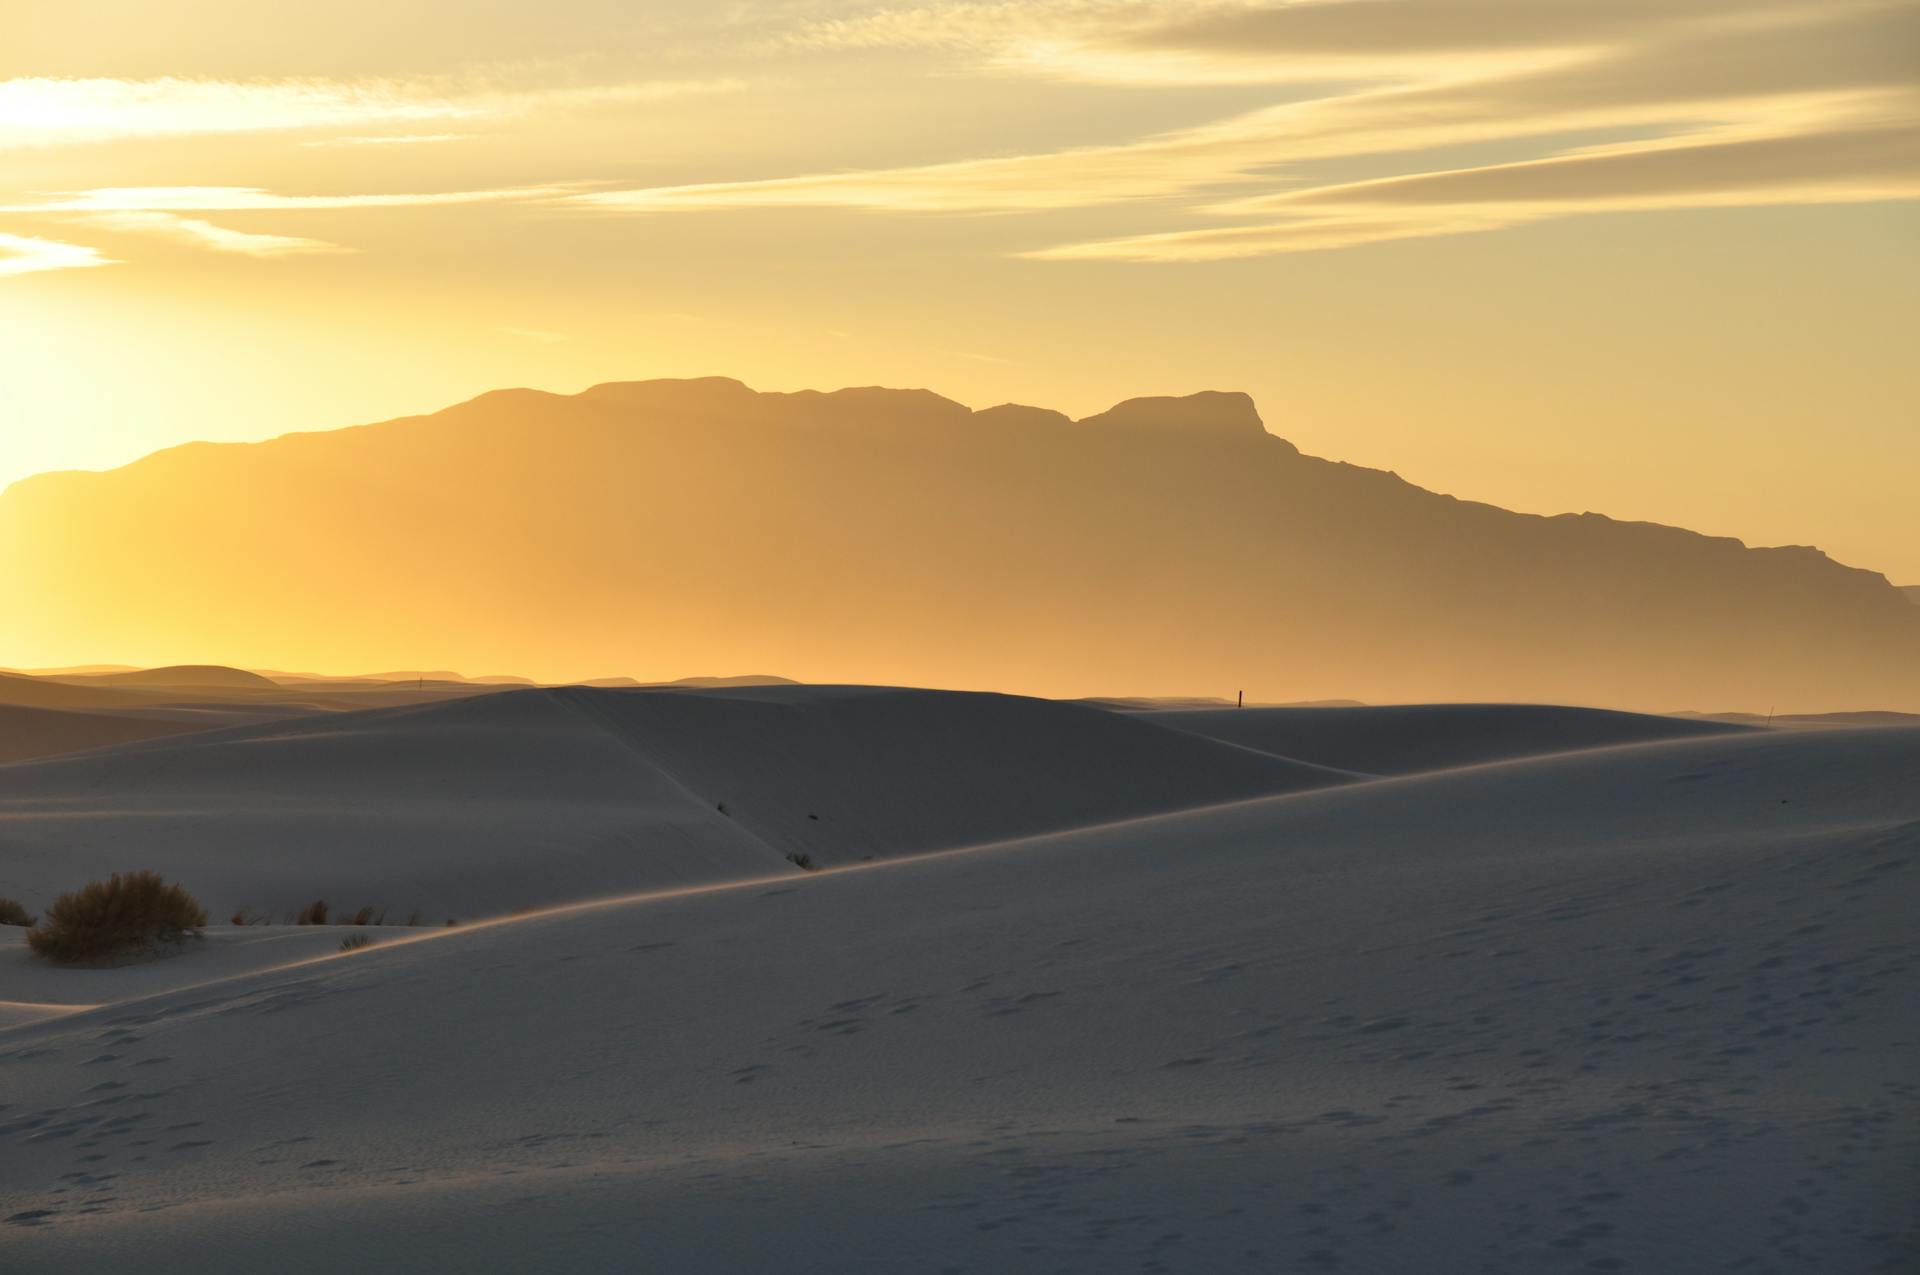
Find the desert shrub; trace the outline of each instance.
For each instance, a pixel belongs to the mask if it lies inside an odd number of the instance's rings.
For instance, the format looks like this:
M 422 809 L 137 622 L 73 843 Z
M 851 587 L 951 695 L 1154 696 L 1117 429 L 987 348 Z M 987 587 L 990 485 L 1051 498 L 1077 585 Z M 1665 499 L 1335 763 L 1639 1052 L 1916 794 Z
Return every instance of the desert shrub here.
M 324 900 L 316 900 L 296 913 L 295 923 L 299 925 L 326 925 L 328 916 L 328 906 Z
M 158 873 L 143 871 L 113 876 L 58 897 L 27 936 L 30 947 L 37 954 L 59 962 L 85 961 L 142 951 L 153 953 L 162 946 L 199 936 L 199 928 L 207 923 L 207 912 L 177 884 L 169 884 Z
M 371 905 L 365 905 L 356 913 L 350 921 L 344 919 L 339 923 L 363 926 L 373 924 L 374 910 Z
M 0 896 L 0 925 L 31 927 L 36 921 L 17 900 Z
M 424 914 L 420 909 L 416 908 L 409 916 L 405 924 L 409 927 L 417 927 L 424 924 Z
M 340 950 L 344 952 L 357 950 L 369 946 L 373 940 L 366 933 L 357 931 L 344 937 L 340 944 Z
M 817 870 L 810 855 L 799 852 L 793 852 L 786 855 L 786 859 L 804 871 L 811 872 Z

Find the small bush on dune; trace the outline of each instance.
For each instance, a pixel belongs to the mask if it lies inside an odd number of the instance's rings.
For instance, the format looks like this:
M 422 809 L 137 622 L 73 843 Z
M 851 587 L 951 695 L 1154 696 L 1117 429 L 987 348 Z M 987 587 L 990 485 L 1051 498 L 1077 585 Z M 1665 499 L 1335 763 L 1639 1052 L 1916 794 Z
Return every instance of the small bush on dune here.
M 94 881 L 77 891 L 61 895 L 26 937 L 34 953 L 59 962 L 87 961 L 140 952 L 156 953 L 160 947 L 196 937 L 207 922 L 207 911 L 176 884 L 169 884 L 158 873 L 146 871 L 114 875 L 104 882 Z
M 36 921 L 19 902 L 10 898 L 0 897 L 0 925 L 31 927 Z
M 368 947 L 372 942 L 371 937 L 363 932 L 356 932 L 344 937 L 340 944 L 340 951 L 345 952 L 352 951 Z
M 328 906 L 324 900 L 316 900 L 296 913 L 295 925 L 326 925 L 328 916 Z
M 810 855 L 799 852 L 793 852 L 786 856 L 787 860 L 804 871 L 812 872 L 817 870 Z

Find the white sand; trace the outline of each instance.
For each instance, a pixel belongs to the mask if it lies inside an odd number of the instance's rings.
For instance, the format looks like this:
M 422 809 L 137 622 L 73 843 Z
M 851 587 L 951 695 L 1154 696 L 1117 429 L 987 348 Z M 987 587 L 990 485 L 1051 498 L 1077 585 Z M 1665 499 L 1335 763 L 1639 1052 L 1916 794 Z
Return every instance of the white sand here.
M 1152 712 L 1147 720 L 1204 736 L 1302 760 L 1383 775 L 1397 775 L 1564 751 L 1727 733 L 1737 727 L 1718 722 L 1586 708 L 1521 704 L 1425 704 L 1415 705 L 1168 710 Z
M 0 1033 L 0 1183 L 8 1260 L 58 1270 L 339 1269 L 554 1271 L 1855 1271 L 1913 1269 L 1920 943 L 1912 922 L 1920 856 L 1920 729 L 1715 735 L 1473 767 L 1222 805 L 945 854 L 560 910 L 154 993 L 133 981 L 263 954 L 226 941 L 134 975 L 75 974 L 99 1008 Z M 560 754 L 542 799 L 587 791 L 610 760 L 556 726 L 566 698 L 527 696 L 517 728 Z M 366 765 L 352 776 L 385 802 L 408 781 Z M 461 801 L 484 801 L 504 772 L 480 768 Z M 291 774 L 263 765 L 262 795 Z M 36 975 L 33 998 L 64 999 Z
M 269 723 L 0 768 L 0 892 L 39 909 L 61 891 L 114 871 L 154 867 L 178 879 L 221 919 L 242 906 L 284 917 L 316 897 L 348 909 L 371 903 L 397 917 L 424 908 L 435 922 L 635 890 L 795 871 L 785 856 L 804 853 L 821 866 L 977 842 L 1351 780 L 1351 776 L 1218 743 L 1097 709 L 1004 696 L 860 688 L 774 687 L 703 691 L 519 690 L 431 705 Z

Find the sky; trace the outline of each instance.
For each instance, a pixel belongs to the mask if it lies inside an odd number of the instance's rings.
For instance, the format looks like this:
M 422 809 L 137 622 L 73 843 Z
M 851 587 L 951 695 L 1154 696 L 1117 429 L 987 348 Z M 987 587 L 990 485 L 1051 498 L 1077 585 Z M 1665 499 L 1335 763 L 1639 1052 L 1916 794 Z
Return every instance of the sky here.
M 0 484 L 46 469 L 111 467 L 188 439 L 251 439 L 423 413 L 504 385 L 572 392 L 601 381 L 720 374 L 766 389 L 923 385 L 977 407 L 1016 400 L 1088 415 L 1128 396 L 1239 388 L 1255 395 L 1269 429 L 1314 454 L 1390 470 L 1433 489 L 1531 512 L 1596 511 L 1774 544 L 1815 544 L 1845 562 L 1920 584 L 1920 359 L 1920 3 L 1879 0 L 1060 0 L 943 4 L 575 0 L 345 0 L 299 7 L 229 0 L 10 0 L 0 55 Z

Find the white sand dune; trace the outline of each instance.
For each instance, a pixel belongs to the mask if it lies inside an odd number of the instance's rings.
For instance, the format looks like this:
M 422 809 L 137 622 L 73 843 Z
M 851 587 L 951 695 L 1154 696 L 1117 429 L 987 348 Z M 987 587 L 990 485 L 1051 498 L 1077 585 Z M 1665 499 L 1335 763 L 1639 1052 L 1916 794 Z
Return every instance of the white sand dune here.
M 849 869 L 562 909 L 137 998 L 0 1033 L 0 1183 L 9 1260 L 46 1269 L 334 1271 L 346 1254 L 393 1269 L 536 1271 L 1860 1271 L 1913 1269 L 1920 938 L 1911 924 L 1920 859 L 1920 729 L 1717 734 L 1341 786 Z M 574 709 L 562 696 L 501 699 L 532 720 Z M 604 764 L 577 743 L 564 770 Z
M 76 709 L 120 708 L 151 703 L 151 697 L 136 689 L 89 684 L 74 684 L 52 679 L 0 671 L 0 705 L 8 705 L 68 710 Z
M 161 867 L 222 917 L 243 906 L 283 916 L 313 899 L 463 918 L 611 893 L 795 871 L 785 856 L 804 853 L 821 866 L 1014 836 L 1349 781 L 1353 776 L 1198 738 L 1104 710 L 996 695 L 862 688 L 762 687 L 705 691 L 517 690 L 426 706 L 322 716 L 212 732 L 0 769 L 0 891 L 38 907 L 77 883 L 123 869 Z
M 1175 710 L 1152 712 L 1150 721 L 1281 756 L 1379 775 L 1396 775 L 1545 754 L 1724 733 L 1739 727 L 1719 722 L 1576 707 L 1521 704 L 1427 704 L 1417 705 Z
M 82 1008 L 217 982 L 242 974 L 339 952 L 343 937 L 360 927 L 232 926 L 210 927 L 203 941 L 186 944 L 169 957 L 95 968 L 56 966 L 33 956 L 27 948 L 24 928 L 0 925 L 0 990 L 7 999 L 0 1002 L 0 1024 L 39 1020 Z M 375 931 L 368 927 L 368 933 L 408 933 L 403 931 Z
M 143 716 L 136 709 L 125 713 L 63 710 L 0 704 L 0 765 L 183 733 L 200 727 L 191 721 Z

